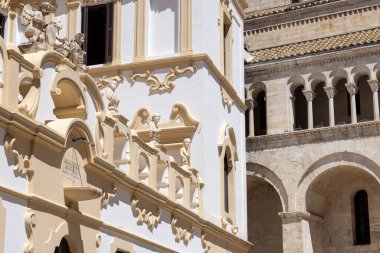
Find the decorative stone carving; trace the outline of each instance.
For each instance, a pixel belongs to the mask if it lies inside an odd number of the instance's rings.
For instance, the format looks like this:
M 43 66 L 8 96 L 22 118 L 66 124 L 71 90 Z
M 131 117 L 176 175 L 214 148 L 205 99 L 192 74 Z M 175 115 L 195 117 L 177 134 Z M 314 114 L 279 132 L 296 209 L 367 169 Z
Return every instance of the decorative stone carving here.
M 31 178 L 34 172 L 31 168 L 30 160 L 28 155 L 22 154 L 17 151 L 14 146 L 16 139 L 16 138 L 9 133 L 5 135 L 4 140 L 4 146 L 5 152 L 6 154 L 14 159 L 14 170 L 15 174 L 29 176 L 27 177 Z
M 84 43 L 85 39 L 85 34 L 79 33 L 77 33 L 74 38 L 74 41 L 71 41 L 69 45 L 69 52 L 68 57 L 73 64 L 75 65 L 75 69 L 80 72 L 83 71 L 84 73 L 87 69 L 86 64 L 85 66 L 84 61 L 86 56 L 86 52 L 82 49 L 82 44 Z
M 187 139 L 184 139 L 182 146 L 180 149 L 180 154 L 182 158 L 183 165 L 187 167 L 190 167 L 191 149 L 190 145 L 191 143 L 191 142 L 190 138 L 185 138 Z
M 195 228 L 194 226 L 190 225 L 186 228 L 185 226 L 181 226 L 178 224 L 178 220 L 173 214 L 171 218 L 171 223 L 172 231 L 175 236 L 175 241 L 178 242 L 182 240 L 185 246 L 187 246 L 193 235 Z
M 221 217 L 221 225 L 223 229 L 226 229 L 228 224 L 228 222 L 226 218 L 222 216 Z
M 96 244 L 96 247 L 99 248 L 101 244 L 101 236 L 102 235 L 98 234 L 96 236 L 96 242 L 95 240 Z
M 22 25 L 26 26 L 24 33 L 25 36 L 29 41 L 20 45 L 19 44 L 20 51 L 24 53 L 31 53 L 36 52 L 42 50 L 47 50 L 46 29 L 47 25 L 49 21 L 48 16 L 50 13 L 53 6 L 48 2 L 43 2 L 39 5 L 39 9 L 36 9 L 29 4 L 26 4 L 23 8 L 21 15 L 21 19 L 20 20 Z M 53 29 L 55 26 L 53 23 Z
M 233 100 L 228 94 L 222 86 L 221 87 L 221 91 L 222 101 L 224 106 L 227 106 L 228 110 L 231 111 L 231 108 L 233 104 Z
M 235 235 L 236 235 L 238 231 L 238 227 L 236 226 L 232 226 L 231 228 L 231 232 Z
M 358 88 L 355 83 L 348 83 L 344 86 L 346 86 L 347 90 L 348 91 L 350 95 L 355 95 L 357 93 L 358 89 Z
M 123 82 L 124 78 L 122 75 L 118 75 L 113 77 L 107 78 L 107 76 L 104 76 L 98 81 L 97 86 L 100 90 L 106 89 L 105 94 L 105 95 L 108 100 L 108 108 L 109 110 L 114 112 L 118 112 L 117 108 L 120 102 L 120 100 L 117 96 L 115 91 L 119 85 L 119 84 Z
M 316 95 L 314 91 L 310 90 L 304 90 L 302 91 L 307 101 L 312 101 L 315 97 Z
M 101 207 L 102 209 L 106 209 L 108 205 L 110 200 L 115 197 L 115 196 L 117 192 L 117 188 L 114 184 L 113 187 L 113 188 L 111 193 L 103 191 L 102 194 L 101 203 Z
M 150 124 L 149 122 L 150 130 L 151 130 L 150 133 L 151 141 L 159 142 L 159 136 L 161 131 L 158 125 L 159 122 L 161 117 L 159 113 L 155 113 L 152 117 Z
M 25 244 L 24 249 L 24 253 L 33 253 L 34 249 L 33 242 L 33 231 L 36 226 L 36 215 L 32 210 L 28 209 L 25 215 L 25 227 L 28 239 L 28 242 Z
M 141 201 L 139 201 L 134 195 L 132 198 L 131 204 L 132 212 L 136 219 L 138 225 L 141 225 L 145 223 L 150 231 L 154 231 L 152 230 L 157 227 L 159 221 L 161 216 L 161 212 L 159 207 L 156 208 L 156 210 L 148 212 L 146 208 L 140 206 L 139 208 L 138 204 Z
M 221 4 L 222 7 L 224 11 L 227 15 L 230 20 L 232 20 L 233 16 L 233 13 L 231 8 L 229 8 L 230 0 L 220 0 Z
M 135 84 L 137 78 L 145 79 L 150 87 L 151 90 L 156 91 L 165 91 L 173 89 L 175 86 L 174 82 L 177 77 L 184 74 L 187 72 L 191 72 L 189 73 L 193 74 L 197 72 L 197 68 L 196 64 L 185 68 L 181 68 L 178 66 L 171 68 L 170 72 L 166 75 L 163 81 L 160 81 L 159 79 L 152 71 L 148 70 L 144 73 L 132 73 L 129 77 L 129 81 L 133 84 Z
M 336 91 L 337 92 L 335 88 L 331 86 L 327 86 L 329 87 L 325 87 L 323 88 L 325 92 L 328 97 L 328 98 L 332 98 L 336 95 Z
M 206 237 L 206 233 L 203 231 L 202 230 L 201 237 L 201 241 L 202 247 L 204 251 L 204 253 L 208 253 L 211 247 L 209 242 L 207 242 Z

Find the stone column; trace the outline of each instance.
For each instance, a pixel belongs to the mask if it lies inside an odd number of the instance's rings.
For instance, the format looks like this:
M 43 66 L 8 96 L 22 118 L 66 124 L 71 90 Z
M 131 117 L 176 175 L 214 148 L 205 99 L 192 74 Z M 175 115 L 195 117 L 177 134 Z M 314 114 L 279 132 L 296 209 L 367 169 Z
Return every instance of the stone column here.
M 122 18 L 121 15 L 121 11 L 122 7 L 121 0 L 115 0 L 114 3 L 114 17 L 113 24 L 114 24 L 113 31 L 113 49 L 112 56 L 113 64 L 118 64 L 122 61 L 120 60 L 121 54 L 121 22 Z
M 180 6 L 181 11 L 180 12 L 180 52 L 182 55 L 185 54 L 191 54 L 192 52 L 192 0 L 182 0 Z
M 374 120 L 377 121 L 379 120 L 379 108 L 378 91 L 379 81 L 377 80 L 368 80 L 368 82 L 370 86 L 373 93 L 373 104 L 374 116 Z
M 135 58 L 134 56 L 135 61 L 140 61 L 145 59 L 145 34 L 146 28 L 145 30 L 146 10 L 146 0 L 138 0 L 136 1 L 135 22 Z
M 358 88 L 355 83 L 351 83 L 353 82 L 349 83 L 348 83 L 345 85 L 350 95 L 351 113 L 351 123 L 357 123 L 356 103 L 355 94 L 357 93 L 358 89 Z
M 311 90 L 303 90 L 303 94 L 305 95 L 307 101 L 308 111 L 308 129 L 313 129 L 313 103 L 312 103 L 315 96 L 315 93 Z
M 256 103 L 251 97 L 250 99 L 246 99 L 246 104 L 248 108 L 249 112 L 249 136 L 247 137 L 254 137 L 254 109 L 256 105 Z
M 73 40 L 75 35 L 77 32 L 78 22 L 77 24 L 78 14 L 78 9 L 80 5 L 80 2 L 78 1 L 74 1 L 66 3 L 67 9 L 67 37 L 69 40 Z
M 309 224 L 308 220 L 310 216 L 310 214 L 306 212 L 283 212 L 278 214 L 282 218 L 283 238 L 283 253 L 306 253 L 313 252 L 310 233 Z
M 15 21 L 17 17 L 17 13 L 14 11 L 10 9 L 9 8 L 8 13 L 9 20 L 7 42 L 10 43 L 15 43 L 15 30 L 17 29 Z
M 329 99 L 329 125 L 330 127 L 335 126 L 335 122 L 334 107 L 334 97 L 336 94 L 336 89 L 334 87 L 330 86 L 326 87 L 324 87 L 324 89 Z

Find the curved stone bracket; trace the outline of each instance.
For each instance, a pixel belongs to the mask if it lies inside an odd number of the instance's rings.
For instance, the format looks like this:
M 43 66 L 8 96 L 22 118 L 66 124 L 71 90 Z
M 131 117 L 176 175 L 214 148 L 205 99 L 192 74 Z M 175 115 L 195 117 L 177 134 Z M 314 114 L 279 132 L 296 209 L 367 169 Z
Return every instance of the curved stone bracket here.
M 180 66 L 176 66 L 172 68 L 171 68 L 170 72 L 166 75 L 163 81 L 160 81 L 158 77 L 153 73 L 153 71 L 148 70 L 147 69 L 145 73 L 133 73 L 129 76 L 129 80 L 133 86 L 138 78 L 143 79 L 145 79 L 151 90 L 156 91 L 165 91 L 172 90 L 175 86 L 174 82 L 176 78 L 188 72 L 192 74 L 196 73 L 198 68 L 196 65 L 192 65 L 184 68 L 180 68 Z
M 195 228 L 193 225 L 185 226 L 184 224 L 180 226 L 178 220 L 173 214 L 171 218 L 171 223 L 172 231 L 175 236 L 175 241 L 178 242 L 183 241 L 183 242 L 186 247 L 191 239 L 192 239 Z
M 116 195 L 117 191 L 117 187 L 114 185 L 111 193 L 103 191 L 102 193 L 101 202 L 101 207 L 102 209 L 106 209 L 111 199 L 113 199 Z
M 12 157 L 14 160 L 14 169 L 13 169 L 16 175 L 24 176 L 24 175 L 28 176 L 28 179 L 32 177 L 34 172 L 31 167 L 30 159 L 28 154 L 23 154 L 16 150 L 15 146 L 16 138 L 12 135 L 8 133 L 7 133 L 4 138 L 4 147 L 6 155 Z
M 157 227 L 159 221 L 161 216 L 161 212 L 159 207 L 156 207 L 156 210 L 152 211 L 148 211 L 146 207 L 142 207 L 140 202 L 140 207 L 139 204 L 140 200 L 139 200 L 134 196 L 132 196 L 131 206 L 133 215 L 136 217 L 136 221 L 138 225 L 141 225 L 145 223 L 150 231 L 154 231 L 152 230 Z
M 208 253 L 209 252 L 211 247 L 209 242 L 206 239 L 206 232 L 202 231 L 201 236 L 201 241 L 202 247 L 204 251 L 204 253 Z

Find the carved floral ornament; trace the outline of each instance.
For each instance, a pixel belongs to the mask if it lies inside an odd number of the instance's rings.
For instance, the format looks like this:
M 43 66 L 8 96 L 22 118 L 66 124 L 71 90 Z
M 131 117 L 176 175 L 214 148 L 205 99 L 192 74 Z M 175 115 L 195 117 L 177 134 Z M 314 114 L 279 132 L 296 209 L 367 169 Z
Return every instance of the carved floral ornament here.
M 101 207 L 102 209 L 106 209 L 111 199 L 115 197 L 117 192 L 117 188 L 114 184 L 112 190 L 112 192 L 111 193 L 103 191 L 102 193 L 101 200 Z
M 28 209 L 25 215 L 25 227 L 28 239 L 28 241 L 25 245 L 24 248 L 24 253 L 32 253 L 34 252 L 33 239 L 33 232 L 35 228 L 37 223 L 36 220 L 36 214 L 30 209 Z
M 148 207 L 142 207 L 142 203 L 141 202 L 139 206 L 140 199 L 139 201 L 135 196 L 132 196 L 131 206 L 133 215 L 136 217 L 136 221 L 138 225 L 146 224 L 147 225 L 149 230 L 153 232 L 153 229 L 157 227 L 159 221 L 161 216 L 161 212 L 159 207 L 151 208 L 149 209 L 154 209 L 156 210 L 148 211 Z
M 179 222 L 177 218 L 173 215 L 172 215 L 171 219 L 171 223 L 172 231 L 175 236 L 175 241 L 178 242 L 183 241 L 183 242 L 186 247 L 193 236 L 193 234 L 195 229 L 196 228 L 192 225 L 185 226 L 185 224 L 179 225 Z
M 181 68 L 178 66 L 171 68 L 169 73 L 165 76 L 163 81 L 158 80 L 160 79 L 151 71 L 147 69 L 145 73 L 132 73 L 129 77 L 129 81 L 130 81 L 132 85 L 136 83 L 136 79 L 141 78 L 141 79 L 145 79 L 151 90 L 156 91 L 167 91 L 173 89 L 175 86 L 174 82 L 176 78 L 188 72 L 192 74 L 196 73 L 198 68 L 196 65 L 192 65 L 192 66 Z

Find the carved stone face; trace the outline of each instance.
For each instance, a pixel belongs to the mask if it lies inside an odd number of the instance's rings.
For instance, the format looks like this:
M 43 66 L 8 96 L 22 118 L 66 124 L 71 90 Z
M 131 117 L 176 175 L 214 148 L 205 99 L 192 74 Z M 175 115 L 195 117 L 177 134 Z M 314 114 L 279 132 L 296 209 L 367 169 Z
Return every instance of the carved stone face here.
M 158 124 L 160 120 L 161 116 L 157 113 L 153 115 L 152 120 L 155 124 Z
M 183 142 L 183 145 L 187 150 L 190 146 L 190 139 L 186 138 Z
M 57 17 L 56 16 L 53 20 L 54 27 L 55 26 L 58 30 L 59 32 L 60 28 L 61 30 L 63 26 L 61 20 Z
M 40 9 L 41 13 L 45 16 L 49 14 L 51 12 L 52 6 L 49 2 L 43 2 L 42 4 L 41 2 Z

